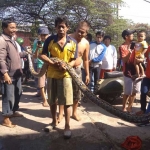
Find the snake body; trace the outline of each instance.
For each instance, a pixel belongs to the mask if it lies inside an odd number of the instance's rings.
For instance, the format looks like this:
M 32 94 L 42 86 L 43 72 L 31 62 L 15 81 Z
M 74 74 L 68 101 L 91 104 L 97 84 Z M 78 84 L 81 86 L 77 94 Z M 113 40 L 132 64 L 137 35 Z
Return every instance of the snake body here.
M 118 109 L 102 99 L 99 98 L 91 92 L 83 82 L 78 76 L 73 68 L 65 62 L 64 61 L 57 58 L 50 58 L 51 61 L 56 62 L 64 63 L 66 65 L 66 69 L 69 73 L 72 78 L 79 87 L 80 89 L 87 98 L 102 108 L 116 116 L 118 116 L 120 118 L 129 122 L 138 123 L 146 122 L 150 120 L 150 114 L 145 114 L 140 116 L 134 115 L 132 115 L 126 112 L 121 111 L 123 110 Z M 31 56 L 32 55 L 28 54 L 29 63 L 29 67 L 32 74 L 32 75 L 36 77 L 40 77 L 45 74 L 48 66 L 45 62 L 40 72 L 38 73 L 35 71 L 32 63 Z

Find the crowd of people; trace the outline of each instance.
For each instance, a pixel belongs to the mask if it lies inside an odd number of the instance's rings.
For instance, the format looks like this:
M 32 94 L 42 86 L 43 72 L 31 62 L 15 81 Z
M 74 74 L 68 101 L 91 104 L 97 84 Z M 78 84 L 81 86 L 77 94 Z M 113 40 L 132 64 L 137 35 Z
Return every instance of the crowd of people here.
M 90 28 L 88 21 L 80 21 L 76 27 L 75 31 L 71 34 L 67 34 L 69 27 L 68 17 L 62 16 L 55 18 L 55 23 L 56 34 L 51 36 L 48 29 L 46 26 L 40 27 L 37 32 L 39 36 L 34 42 L 32 50 L 33 54 L 32 61 L 33 59 L 34 69 L 38 72 L 40 72 L 44 62 L 48 64 L 47 72 L 41 77 L 37 79 L 35 77 L 35 85 L 37 89 L 37 93 L 36 96 L 41 96 L 43 100 L 43 107 L 49 107 L 52 115 L 52 123 L 45 127 L 45 132 L 48 132 L 55 128 L 61 121 L 64 113 L 65 119 L 64 138 L 71 138 L 70 119 L 71 114 L 76 121 L 81 120 L 77 112 L 78 103 L 81 99 L 81 92 L 78 86 L 74 82 L 68 72 L 66 71 L 65 64 L 54 62 L 49 59 L 51 57 L 57 57 L 63 60 L 73 67 L 80 78 L 89 88 L 93 93 L 98 79 L 104 79 L 104 72 L 111 72 L 116 70 L 117 66 L 117 50 L 111 43 L 111 37 L 105 34 L 101 31 L 96 32 L 95 36 L 95 40 L 92 40 L 92 35 L 88 33 Z M 0 73 L 1 81 L 2 103 L 2 110 L 3 120 L 2 125 L 12 128 L 16 126 L 10 120 L 11 117 L 22 117 L 22 115 L 18 112 L 20 99 L 22 92 L 21 80 L 23 64 L 23 59 L 27 57 L 27 52 L 21 49 L 22 43 L 16 36 L 16 22 L 11 18 L 7 18 L 2 21 L 2 28 L 3 32 L 0 38 Z M 122 38 L 124 39 L 124 43 L 119 48 L 120 57 L 123 63 L 124 90 L 122 111 L 131 112 L 133 103 L 136 96 L 136 93 L 141 92 L 140 103 L 141 101 L 141 111 L 137 112 L 136 115 L 143 115 L 146 111 L 146 96 L 150 87 L 150 48 L 145 40 L 147 34 L 143 31 L 137 31 L 137 41 L 132 42 L 135 31 L 127 29 L 122 32 Z M 59 113 L 57 116 L 57 105 L 59 105 Z M 146 58 L 146 69 L 144 63 Z M 127 102 L 129 102 L 127 107 Z

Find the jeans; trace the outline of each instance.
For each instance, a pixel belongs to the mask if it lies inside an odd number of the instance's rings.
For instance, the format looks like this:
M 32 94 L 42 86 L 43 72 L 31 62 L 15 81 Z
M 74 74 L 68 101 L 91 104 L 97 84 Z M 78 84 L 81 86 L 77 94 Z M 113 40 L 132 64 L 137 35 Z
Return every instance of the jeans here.
M 13 112 L 17 111 L 19 108 L 19 103 L 22 92 L 21 80 L 21 76 L 19 79 L 14 79 L 12 82 L 12 84 L 2 83 L 1 87 L 2 85 L 2 115 L 4 116 L 8 116 L 13 114 Z
M 140 100 L 141 106 L 141 110 L 145 112 L 146 110 L 146 97 L 148 92 L 150 88 L 150 78 L 144 78 L 141 85 L 141 91 Z
M 93 92 L 94 92 L 94 88 L 97 83 L 98 78 L 99 80 L 100 72 L 100 67 L 94 67 L 96 68 L 90 67 L 89 72 L 90 76 L 90 80 L 89 89 Z

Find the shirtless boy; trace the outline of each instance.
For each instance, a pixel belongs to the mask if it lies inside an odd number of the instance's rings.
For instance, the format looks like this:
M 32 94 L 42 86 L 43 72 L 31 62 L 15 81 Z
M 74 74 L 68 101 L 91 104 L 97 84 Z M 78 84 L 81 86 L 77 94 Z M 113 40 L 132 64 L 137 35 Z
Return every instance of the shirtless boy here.
M 85 69 L 86 76 L 85 80 L 85 84 L 88 85 L 89 83 L 89 63 L 88 59 L 89 51 L 89 43 L 85 38 L 88 32 L 89 28 L 89 24 L 85 21 L 80 21 L 78 25 L 75 32 L 69 35 L 69 36 L 73 38 L 77 41 L 78 47 L 78 59 L 76 61 L 75 68 L 76 72 L 82 80 L 81 67 L 82 62 L 83 60 L 83 65 Z M 73 82 L 73 101 L 74 99 L 73 106 L 72 116 L 75 120 L 79 121 L 80 119 L 81 118 L 77 115 L 77 111 L 78 103 L 81 99 L 81 92 L 78 86 Z M 63 106 L 60 106 L 59 114 L 58 119 L 60 122 L 63 117 Z

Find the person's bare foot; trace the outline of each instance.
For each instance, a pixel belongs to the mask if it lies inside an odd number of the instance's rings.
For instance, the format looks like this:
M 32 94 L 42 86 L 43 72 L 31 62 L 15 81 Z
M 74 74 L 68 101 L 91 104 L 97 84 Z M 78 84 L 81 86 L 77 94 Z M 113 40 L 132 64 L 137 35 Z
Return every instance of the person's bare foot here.
M 23 117 L 23 115 L 18 112 L 14 112 L 10 117 Z
M 136 112 L 136 116 L 137 114 L 139 116 L 144 114 L 144 111 L 141 110 L 141 111 Z
M 62 120 L 63 119 L 63 115 L 58 115 L 58 120 L 57 118 L 58 122 L 59 124 Z
M 124 112 L 127 112 L 127 109 L 126 108 L 122 108 L 123 113 Z
M 13 128 L 17 125 L 13 124 L 12 123 L 9 118 L 4 118 L 3 123 L 2 121 L 2 125 L 6 127 Z
M 129 113 L 132 112 L 132 108 L 127 107 L 126 109 L 128 113 L 129 111 Z
M 49 107 L 49 106 L 48 102 L 44 102 L 42 103 L 43 107 Z
M 73 116 L 72 114 L 72 118 L 76 120 L 76 121 L 80 121 L 81 119 L 79 116 L 74 114 Z

